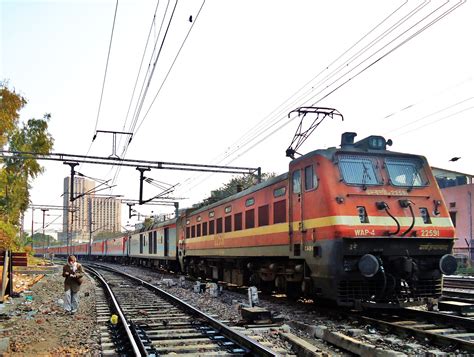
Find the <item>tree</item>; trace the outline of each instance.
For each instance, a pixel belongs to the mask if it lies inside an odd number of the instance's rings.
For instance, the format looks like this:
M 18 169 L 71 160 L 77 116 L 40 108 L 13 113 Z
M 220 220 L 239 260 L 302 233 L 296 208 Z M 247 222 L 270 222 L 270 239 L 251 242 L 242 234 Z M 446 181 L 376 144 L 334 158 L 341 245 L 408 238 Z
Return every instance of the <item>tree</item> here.
M 248 188 L 257 184 L 259 179 L 254 175 L 246 175 L 242 176 L 232 177 L 231 180 L 218 189 L 211 191 L 211 196 L 200 203 L 197 204 L 193 207 L 200 207 L 211 204 L 218 201 L 237 193 Z M 262 173 L 261 178 L 262 182 L 277 175 L 274 173 Z
M 12 157 L 0 159 L 0 240 L 0 248 L 20 248 L 20 243 L 17 239 L 21 217 L 29 206 L 30 200 L 29 190 L 31 181 L 43 172 L 43 168 L 34 157 Z M 54 140 L 48 132 L 48 123 L 50 119 L 50 114 L 45 114 L 42 119 L 30 119 L 25 123 L 19 123 L 19 112 L 27 103 L 26 99 L 14 91 L 9 89 L 6 83 L 0 83 L 0 144 L 3 149 L 7 148 L 11 151 L 29 152 L 43 154 L 49 153 L 52 149 Z

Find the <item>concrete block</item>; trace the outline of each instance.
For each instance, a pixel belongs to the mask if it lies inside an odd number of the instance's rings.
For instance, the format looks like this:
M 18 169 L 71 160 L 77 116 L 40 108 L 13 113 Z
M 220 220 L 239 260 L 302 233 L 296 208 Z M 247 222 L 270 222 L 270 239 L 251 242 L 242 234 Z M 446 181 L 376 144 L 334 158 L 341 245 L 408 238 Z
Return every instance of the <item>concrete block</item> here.
M 321 351 L 319 348 L 311 344 L 295 335 L 291 333 L 280 333 L 281 336 L 286 340 L 290 342 L 294 349 L 298 350 L 298 356 L 310 357 L 311 356 L 322 356 Z
M 4 338 L 0 338 L 0 353 L 4 353 L 9 352 L 10 341 L 9 337 L 2 337 Z
M 326 326 L 322 325 L 318 325 L 313 327 L 315 328 L 314 332 L 314 336 L 321 339 L 324 339 L 325 334 L 328 330 Z
M 348 329 L 347 332 L 348 335 L 354 337 L 358 337 L 366 334 L 366 331 L 365 331 L 361 329 L 357 329 L 351 328 L 352 329 Z

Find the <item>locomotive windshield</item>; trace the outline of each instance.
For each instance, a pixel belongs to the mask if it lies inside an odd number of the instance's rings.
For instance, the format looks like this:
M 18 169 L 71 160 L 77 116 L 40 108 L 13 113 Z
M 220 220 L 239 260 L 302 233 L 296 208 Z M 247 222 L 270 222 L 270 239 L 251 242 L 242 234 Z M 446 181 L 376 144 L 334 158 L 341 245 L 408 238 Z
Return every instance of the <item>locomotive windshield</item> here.
M 359 185 L 367 186 L 368 185 L 380 185 L 382 182 L 380 176 L 377 171 L 377 163 L 373 158 L 369 157 L 349 155 L 339 155 L 339 166 L 343 179 L 346 184 Z
M 421 160 L 414 158 L 385 158 L 385 165 L 390 179 L 390 183 L 395 186 L 415 187 L 419 187 L 426 186 L 428 182 L 427 178 L 423 170 L 423 164 Z

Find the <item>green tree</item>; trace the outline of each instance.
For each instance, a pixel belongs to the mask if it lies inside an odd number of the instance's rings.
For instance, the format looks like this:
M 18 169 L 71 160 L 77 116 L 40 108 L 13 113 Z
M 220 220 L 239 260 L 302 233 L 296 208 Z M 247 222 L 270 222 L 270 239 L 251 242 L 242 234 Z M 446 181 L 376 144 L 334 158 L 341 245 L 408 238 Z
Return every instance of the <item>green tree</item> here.
M 21 217 L 28 207 L 30 200 L 29 192 L 31 181 L 43 172 L 43 168 L 33 156 L 13 156 L 0 159 L 0 245 L 4 248 L 20 248 L 20 243 L 17 238 L 20 226 Z M 51 114 L 45 114 L 42 119 L 31 119 L 24 123 L 19 122 L 19 112 L 27 103 L 26 99 L 14 91 L 9 89 L 6 83 L 0 83 L 0 144 L 2 148 L 12 151 L 28 152 L 42 154 L 48 154 L 53 148 L 53 139 L 48 132 L 48 123 Z
M 211 191 L 211 196 L 200 203 L 197 204 L 193 207 L 200 207 L 211 204 L 218 201 L 235 194 L 257 184 L 258 180 L 257 176 L 253 175 L 246 175 L 244 176 L 235 176 L 221 187 L 219 189 Z M 261 178 L 262 182 L 276 176 L 276 173 L 262 173 Z

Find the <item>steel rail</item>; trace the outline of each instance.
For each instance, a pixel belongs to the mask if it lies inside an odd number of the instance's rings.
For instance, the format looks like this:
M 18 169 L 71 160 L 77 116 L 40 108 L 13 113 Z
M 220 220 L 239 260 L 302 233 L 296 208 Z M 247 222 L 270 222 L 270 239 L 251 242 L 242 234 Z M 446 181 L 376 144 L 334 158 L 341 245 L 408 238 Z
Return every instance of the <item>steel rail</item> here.
M 139 278 L 121 271 L 100 264 L 92 263 L 98 268 L 105 270 L 124 276 L 137 282 L 151 290 L 156 292 L 163 296 L 170 301 L 177 304 L 185 310 L 207 321 L 207 323 L 226 337 L 251 351 L 259 356 L 279 356 L 279 354 L 264 346 L 258 342 L 250 339 L 234 330 L 210 316 L 190 305 L 186 302 L 151 284 Z
M 416 325 L 402 324 L 397 323 L 397 320 L 401 320 L 408 317 L 415 319 L 421 319 L 420 323 L 429 321 L 435 324 L 448 324 L 455 327 L 469 328 L 471 331 L 474 324 L 474 320 L 455 316 L 451 316 L 440 313 L 406 309 L 393 311 L 387 316 L 383 316 L 371 314 L 366 314 L 354 315 L 354 318 L 379 327 L 385 330 L 391 331 L 405 336 L 408 335 L 415 336 L 422 339 L 427 339 L 432 343 L 439 346 L 446 346 L 451 345 L 470 352 L 474 351 L 474 342 L 446 334 L 431 332 L 437 330 L 444 330 L 447 328 L 431 329 L 427 329 L 417 328 Z
M 116 299 L 114 294 L 110 288 L 109 285 L 101 275 L 95 270 L 89 266 L 84 266 L 87 270 L 93 273 L 101 282 L 104 286 L 114 306 L 114 308 L 120 319 L 128 337 L 135 356 L 142 357 L 143 353 L 139 346 L 138 346 L 133 333 L 129 327 L 129 323 L 125 317 L 121 309 L 120 305 Z

